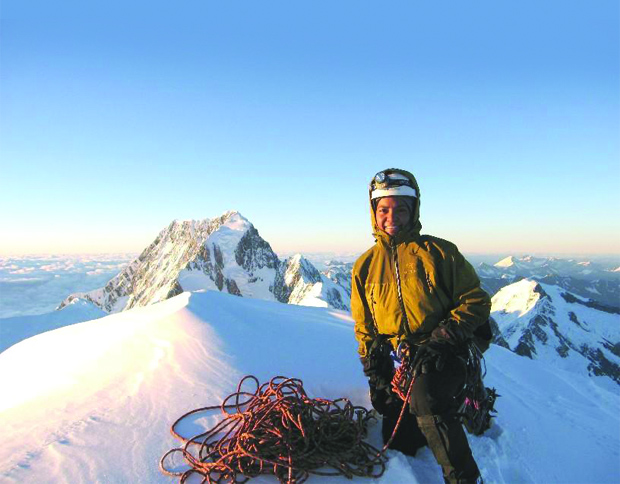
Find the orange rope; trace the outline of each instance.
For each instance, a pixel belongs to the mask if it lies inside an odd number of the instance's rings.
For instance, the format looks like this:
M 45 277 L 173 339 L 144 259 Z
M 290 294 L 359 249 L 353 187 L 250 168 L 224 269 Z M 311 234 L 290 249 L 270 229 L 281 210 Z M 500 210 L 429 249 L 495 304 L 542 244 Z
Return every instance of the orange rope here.
M 200 474 L 203 483 L 241 483 L 263 474 L 273 475 L 282 483 L 302 483 L 312 474 L 323 476 L 380 477 L 385 471 L 385 448 L 380 451 L 363 440 L 366 434 L 367 425 L 373 414 L 363 407 L 354 406 L 347 398 L 332 400 L 319 398 L 311 399 L 306 395 L 301 380 L 279 376 L 261 385 L 255 376 L 246 376 L 239 383 L 236 391 L 224 399 L 221 405 L 204 407 L 187 412 L 172 424 L 171 433 L 185 445 L 167 452 L 160 460 L 160 469 L 164 474 L 181 477 L 179 483 L 184 483 L 191 475 Z M 212 428 L 189 439 L 182 437 L 175 429 L 188 416 L 217 409 L 221 411 L 224 418 Z M 181 454 L 185 465 L 184 470 L 172 470 L 166 465 L 174 454 Z M 257 387 L 254 392 L 243 391 L 242 387 L 249 380 Z

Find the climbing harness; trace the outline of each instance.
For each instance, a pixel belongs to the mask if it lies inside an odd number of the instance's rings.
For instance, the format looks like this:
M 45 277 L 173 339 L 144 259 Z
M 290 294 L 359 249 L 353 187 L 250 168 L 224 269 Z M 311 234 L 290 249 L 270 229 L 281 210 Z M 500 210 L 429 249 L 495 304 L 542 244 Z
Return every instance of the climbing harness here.
M 466 351 L 463 356 L 457 356 L 464 361 L 466 368 L 466 378 L 463 387 L 455 397 L 459 405 L 457 414 L 469 433 L 476 435 L 482 435 L 491 425 L 491 419 L 495 417 L 497 412 L 494 407 L 498 395 L 495 388 L 485 387 L 483 380 L 486 373 L 486 366 L 483 355 L 473 341 L 466 344 Z M 416 377 L 415 370 L 415 360 L 412 356 L 411 347 L 407 341 L 403 341 L 399 345 L 395 355 L 395 361 L 400 364 L 396 370 L 391 384 L 393 392 L 404 402 L 409 402 L 411 390 Z M 394 429 L 394 435 L 398 429 L 398 425 Z
M 397 366 L 394 376 L 391 383 L 392 391 L 404 402 L 408 402 L 409 400 L 407 396 L 414 381 L 413 362 L 411 359 L 411 347 L 407 341 L 402 341 L 397 348 L 394 360 L 396 362 Z

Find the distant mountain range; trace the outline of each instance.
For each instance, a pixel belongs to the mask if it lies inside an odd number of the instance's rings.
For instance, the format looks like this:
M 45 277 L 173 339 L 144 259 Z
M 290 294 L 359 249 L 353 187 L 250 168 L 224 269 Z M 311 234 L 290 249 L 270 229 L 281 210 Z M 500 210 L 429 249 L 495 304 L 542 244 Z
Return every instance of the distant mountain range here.
M 70 294 L 57 309 L 62 309 L 80 300 L 89 302 L 108 313 L 114 313 L 137 307 L 147 306 L 162 301 L 186 291 L 217 290 L 240 296 L 271 300 L 292 304 L 329 307 L 344 310 L 349 310 L 350 283 L 346 278 L 321 274 L 312 264 L 300 254 L 281 260 L 250 222 L 236 211 L 229 211 L 219 217 L 195 221 L 174 221 L 159 233 L 155 240 L 121 272 L 113 278 L 102 288 L 90 292 Z
M 604 306 L 620 307 L 620 272 L 619 268 L 609 269 L 594 262 L 555 258 L 540 258 L 529 256 L 520 257 L 510 256 L 492 265 L 481 263 L 476 268 L 483 287 L 489 294 L 493 295 L 503 287 L 525 278 L 535 279 L 540 282 L 561 287 L 575 294 L 597 302 Z

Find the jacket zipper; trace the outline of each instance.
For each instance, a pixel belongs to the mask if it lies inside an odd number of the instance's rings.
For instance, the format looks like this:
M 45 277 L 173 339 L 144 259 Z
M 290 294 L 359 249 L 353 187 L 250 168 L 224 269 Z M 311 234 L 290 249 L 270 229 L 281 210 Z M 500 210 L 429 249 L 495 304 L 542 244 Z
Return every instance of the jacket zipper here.
M 403 329 L 406 336 L 411 334 L 405 307 L 402 296 L 401 287 L 401 283 L 397 253 L 396 244 L 394 238 L 390 242 L 391 251 L 395 267 L 395 271 L 398 297 L 401 310 L 403 317 L 403 321 L 402 323 L 404 327 Z

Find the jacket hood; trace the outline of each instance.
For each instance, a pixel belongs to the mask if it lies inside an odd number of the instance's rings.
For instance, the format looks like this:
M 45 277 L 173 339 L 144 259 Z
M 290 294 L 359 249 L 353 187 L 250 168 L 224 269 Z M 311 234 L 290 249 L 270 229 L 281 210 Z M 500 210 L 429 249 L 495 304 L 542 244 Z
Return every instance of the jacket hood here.
M 406 240 L 415 239 L 419 237 L 422 226 L 419 220 L 420 206 L 420 192 L 418 184 L 414 176 L 409 172 L 404 170 L 393 168 L 389 168 L 382 171 L 400 174 L 407 177 L 413 184 L 418 195 L 417 197 L 413 198 L 413 209 L 411 218 L 407 227 L 394 236 L 392 236 L 382 230 L 377 226 L 375 209 L 371 199 L 372 193 L 371 185 L 374 178 L 369 182 L 369 200 L 371 219 L 371 224 L 375 240 L 382 240 L 389 244 L 394 238 L 396 243 Z

